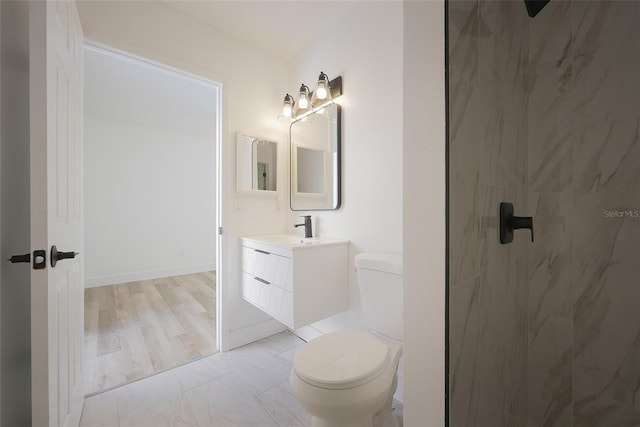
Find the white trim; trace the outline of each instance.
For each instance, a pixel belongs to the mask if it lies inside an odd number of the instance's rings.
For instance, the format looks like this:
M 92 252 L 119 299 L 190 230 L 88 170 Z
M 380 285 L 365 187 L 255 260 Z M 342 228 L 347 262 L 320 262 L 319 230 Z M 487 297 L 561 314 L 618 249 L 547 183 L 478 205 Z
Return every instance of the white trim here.
M 164 72 L 185 80 L 190 81 L 216 89 L 221 89 L 221 83 L 213 81 L 163 63 L 159 62 L 124 51 L 90 40 L 85 39 L 85 49 L 91 51 L 99 53 L 132 63 L 154 69 L 156 71 Z
M 226 282 L 223 274 L 226 263 L 227 257 L 222 254 L 226 252 L 223 243 L 223 238 L 224 216 L 223 204 L 224 196 L 224 176 L 223 171 L 224 159 L 223 128 L 222 130 L 223 118 L 223 89 L 222 84 L 218 84 L 216 100 L 216 170 L 217 174 L 216 179 L 217 186 L 216 191 L 216 269 L 216 340 L 217 348 L 220 352 L 227 350 L 229 316 L 223 306 L 223 302 L 226 298 Z
M 245 345 L 287 330 L 288 328 L 274 319 L 270 319 L 254 324 L 250 325 L 228 332 L 227 345 L 226 351 Z
M 216 267 L 215 264 L 200 265 L 170 269 L 140 271 L 118 274 L 99 276 L 85 277 L 85 288 L 89 288 L 107 285 L 117 284 L 145 280 L 176 276 L 211 271 L 215 271 Z

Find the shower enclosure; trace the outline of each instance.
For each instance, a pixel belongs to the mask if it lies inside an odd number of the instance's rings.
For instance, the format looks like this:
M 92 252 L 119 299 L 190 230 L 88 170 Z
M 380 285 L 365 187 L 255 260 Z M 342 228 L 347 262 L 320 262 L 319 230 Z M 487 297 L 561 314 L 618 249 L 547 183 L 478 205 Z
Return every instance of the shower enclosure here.
M 531 19 L 523 1 L 451 1 L 447 2 L 449 238 L 448 243 L 448 353 L 447 414 L 449 426 L 640 426 L 640 1 L 587 1 L 551 0 Z M 514 230 L 513 243 L 499 243 L 499 203 L 512 202 L 515 215 L 533 217 L 533 243 L 528 230 Z

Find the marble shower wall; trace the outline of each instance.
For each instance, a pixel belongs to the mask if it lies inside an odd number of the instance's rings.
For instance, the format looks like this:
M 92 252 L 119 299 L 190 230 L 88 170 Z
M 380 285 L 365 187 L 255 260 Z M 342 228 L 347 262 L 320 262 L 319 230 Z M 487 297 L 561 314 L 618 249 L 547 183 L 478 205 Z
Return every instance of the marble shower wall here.
M 535 19 L 527 18 L 523 1 L 449 1 L 450 119 L 450 400 L 451 426 L 587 426 L 640 425 L 640 203 L 640 1 L 551 1 Z M 516 232 L 514 243 L 501 246 L 497 241 L 497 204 L 502 201 L 513 201 L 517 215 L 534 215 L 536 243 L 530 244 L 526 232 Z
M 487 1 L 450 1 L 449 5 L 450 105 L 450 250 L 450 382 L 451 426 L 501 426 L 526 424 L 527 400 L 526 378 L 527 370 L 527 271 L 529 239 L 527 232 L 518 232 L 512 245 L 500 245 L 498 230 L 498 206 L 501 201 L 513 202 L 518 215 L 527 211 L 527 124 L 526 67 L 528 44 L 526 15 L 523 3 Z
M 528 382 L 529 418 L 532 425 L 559 426 L 613 426 L 640 425 L 640 268 L 640 3 L 633 1 L 552 1 L 537 17 L 529 21 L 529 119 L 528 183 L 530 208 L 536 220 L 537 242 L 531 247 L 528 266 L 529 340 L 529 365 Z
M 573 410 L 572 377 L 573 355 L 572 230 L 576 218 L 572 216 L 573 204 L 573 98 L 572 2 L 552 0 L 538 16 L 528 21 L 530 54 L 528 71 L 529 115 L 528 187 L 530 213 L 535 217 L 536 241 L 530 248 L 528 270 L 529 335 L 528 340 L 528 417 L 532 426 L 573 426 Z

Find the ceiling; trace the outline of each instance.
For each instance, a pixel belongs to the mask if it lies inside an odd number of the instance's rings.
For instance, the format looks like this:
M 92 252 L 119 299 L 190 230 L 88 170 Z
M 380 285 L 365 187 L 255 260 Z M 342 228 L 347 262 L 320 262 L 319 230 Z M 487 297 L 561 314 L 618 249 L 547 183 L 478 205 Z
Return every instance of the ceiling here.
M 166 5 L 206 24 L 284 59 L 290 59 L 299 52 L 308 44 L 322 37 L 323 32 L 330 28 L 357 4 L 371 0 L 297 0 L 293 1 L 271 0 L 162 0 Z
M 175 133 L 181 133 L 210 138 L 215 132 L 215 122 L 210 119 L 215 116 L 215 89 L 203 88 L 201 83 L 143 64 L 121 56 L 89 49 L 86 54 L 85 71 L 86 112 L 87 117 L 124 123 Z M 315 40 L 322 37 L 323 33 L 359 3 L 372 0 L 302 0 L 292 1 L 270 0 L 238 0 L 230 1 L 208 0 L 148 0 L 162 4 L 285 60 L 290 59 Z

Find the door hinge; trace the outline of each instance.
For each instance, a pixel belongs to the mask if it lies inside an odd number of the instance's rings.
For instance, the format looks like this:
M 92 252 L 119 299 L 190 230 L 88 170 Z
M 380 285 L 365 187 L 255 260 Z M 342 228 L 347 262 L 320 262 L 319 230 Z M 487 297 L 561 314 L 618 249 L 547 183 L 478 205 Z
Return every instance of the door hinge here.
M 219 235 L 222 235 L 223 233 L 223 227 L 219 227 Z

